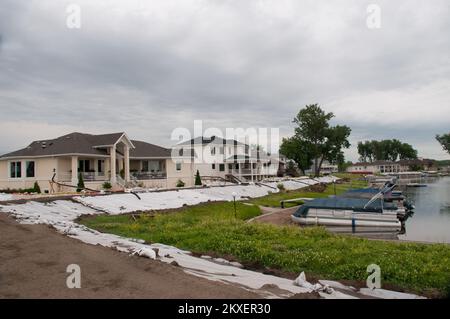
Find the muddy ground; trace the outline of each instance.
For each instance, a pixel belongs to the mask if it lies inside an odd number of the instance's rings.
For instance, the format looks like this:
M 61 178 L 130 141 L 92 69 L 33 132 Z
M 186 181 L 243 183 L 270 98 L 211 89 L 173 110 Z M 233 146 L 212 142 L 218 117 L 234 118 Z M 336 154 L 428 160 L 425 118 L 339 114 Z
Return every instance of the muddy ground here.
M 77 240 L 61 235 L 47 225 L 21 225 L 7 215 L 0 214 L 0 298 L 260 298 L 256 294 L 235 286 L 214 282 L 184 273 L 181 268 L 144 258 L 135 256 L 131 257 L 126 254 L 105 247 L 88 245 Z M 81 268 L 81 289 L 68 289 L 66 283 L 67 276 L 66 267 L 70 264 L 78 264 Z

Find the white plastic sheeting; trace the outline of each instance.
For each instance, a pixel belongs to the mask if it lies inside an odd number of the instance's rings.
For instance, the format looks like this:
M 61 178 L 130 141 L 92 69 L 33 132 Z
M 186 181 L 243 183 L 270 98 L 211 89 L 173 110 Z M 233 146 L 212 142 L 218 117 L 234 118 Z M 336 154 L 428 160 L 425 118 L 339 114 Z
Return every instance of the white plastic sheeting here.
M 11 200 L 13 199 L 13 195 L 10 194 L 0 193 L 0 201 L 6 201 Z
M 63 200 L 48 203 L 29 202 L 17 205 L 0 206 L 0 211 L 11 214 L 21 223 L 34 224 L 48 224 L 53 226 L 60 232 L 89 244 L 111 247 L 130 254 L 136 253 L 153 259 L 154 248 L 159 250 L 159 260 L 168 263 L 176 262 L 187 273 L 214 281 L 237 284 L 249 290 L 257 292 L 267 298 L 277 298 L 288 297 L 293 294 L 311 292 L 307 289 L 293 285 L 292 280 L 264 274 L 235 267 L 231 264 L 222 264 L 204 258 L 194 257 L 190 253 L 171 246 L 160 244 L 147 245 L 136 240 L 120 237 L 116 235 L 101 233 L 74 222 L 77 217 L 87 214 L 99 214 L 101 213 L 83 205 Z M 264 285 L 275 285 L 281 289 L 277 292 L 262 289 Z
M 129 193 L 100 196 L 75 197 L 74 199 L 87 206 L 112 214 L 117 214 L 149 210 L 157 210 L 178 208 L 187 205 L 194 205 L 205 202 L 212 201 L 229 201 L 233 200 L 233 192 L 237 195 L 235 200 L 244 200 L 248 198 L 255 198 L 265 196 L 272 192 L 278 192 L 277 184 L 284 184 L 285 188 L 290 190 L 303 188 L 321 182 L 328 183 L 332 181 L 334 177 L 322 177 L 315 180 L 305 178 L 301 178 L 293 180 L 284 180 L 277 182 L 267 183 L 270 187 L 258 184 L 244 185 L 237 185 L 221 187 L 216 187 L 192 189 L 184 189 L 168 191 L 141 193 L 138 194 L 141 199 Z

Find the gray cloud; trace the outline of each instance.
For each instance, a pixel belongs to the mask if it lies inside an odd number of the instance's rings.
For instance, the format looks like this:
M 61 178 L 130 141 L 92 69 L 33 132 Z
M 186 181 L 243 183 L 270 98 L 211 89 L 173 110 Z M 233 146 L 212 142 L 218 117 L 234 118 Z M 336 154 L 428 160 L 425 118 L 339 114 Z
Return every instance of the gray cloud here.
M 446 0 L 438 0 L 427 3 L 420 1 L 378 1 L 382 11 L 382 28 L 370 31 L 365 25 L 367 2 L 354 0 L 321 2 L 313 1 L 208 1 L 204 0 L 178 1 L 78 1 L 82 11 L 82 28 L 77 30 L 66 28 L 66 6 L 74 1 L 5 1 L 0 4 L 0 135 L 0 150 L 7 151 L 27 143 L 32 139 L 50 137 L 71 130 L 98 132 L 124 130 L 134 137 L 170 146 L 170 132 L 177 126 L 192 128 L 194 119 L 204 119 L 206 124 L 221 127 L 279 127 L 284 137 L 293 131 L 291 120 L 302 105 L 317 102 L 336 114 L 335 122 L 348 124 L 353 128 L 352 141 L 369 138 L 399 138 L 415 144 L 422 156 L 445 158 L 445 154 L 434 140 L 434 134 L 450 130 L 450 74 L 449 7 Z M 18 134 L 14 128 L 34 128 L 30 132 Z M 354 147 L 348 153 L 349 159 L 356 159 Z

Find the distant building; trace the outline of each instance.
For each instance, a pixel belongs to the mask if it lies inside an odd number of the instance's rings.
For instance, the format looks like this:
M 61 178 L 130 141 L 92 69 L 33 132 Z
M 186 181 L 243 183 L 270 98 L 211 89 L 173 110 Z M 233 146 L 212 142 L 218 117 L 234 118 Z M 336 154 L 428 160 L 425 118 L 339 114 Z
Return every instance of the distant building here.
M 320 169 L 320 174 L 327 175 L 329 175 L 333 173 L 337 173 L 338 171 L 338 165 L 332 164 L 327 161 L 323 161 L 323 162 Z M 310 169 L 305 171 L 306 174 L 311 174 L 315 172 L 315 165 L 314 162 Z
M 417 159 L 413 160 L 401 160 L 396 162 L 388 161 L 361 162 L 356 163 L 352 165 L 347 168 L 347 172 L 357 174 L 366 174 L 389 173 L 407 172 L 414 171 L 436 171 L 437 169 L 436 161 L 429 159 Z
M 436 161 L 431 159 L 416 159 L 414 160 L 400 160 L 399 163 L 401 166 L 401 170 L 402 172 L 409 171 L 437 171 L 438 167 Z
M 352 165 L 347 168 L 347 172 L 355 174 L 367 174 L 388 173 L 393 173 L 401 171 L 401 167 L 398 162 L 384 161 L 375 161 L 373 162 L 359 162 Z

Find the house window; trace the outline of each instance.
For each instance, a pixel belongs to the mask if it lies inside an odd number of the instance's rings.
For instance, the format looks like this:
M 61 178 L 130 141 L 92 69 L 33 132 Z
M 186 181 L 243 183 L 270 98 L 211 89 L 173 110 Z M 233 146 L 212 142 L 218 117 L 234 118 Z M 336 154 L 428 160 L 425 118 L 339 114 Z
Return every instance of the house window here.
M 228 164 L 229 171 L 230 170 L 233 168 L 233 164 Z
M 212 170 L 215 170 L 215 164 L 212 164 Z
M 103 173 L 104 171 L 104 165 L 105 161 L 103 160 L 98 160 L 97 165 L 97 172 L 99 173 Z
M 256 163 L 252 163 L 253 170 L 254 169 L 256 169 Z
M 11 162 L 10 165 L 10 177 L 13 178 L 21 178 L 21 162 Z
M 215 155 L 216 153 L 216 149 L 217 148 L 213 147 L 211 149 L 211 155 Z
M 148 161 L 143 161 L 142 164 L 142 171 L 147 172 L 149 171 L 149 165 Z
M 219 164 L 219 171 L 221 171 L 221 172 L 225 171 L 225 164 Z
M 33 161 L 27 161 L 26 164 L 26 176 L 27 178 L 31 178 L 35 177 L 35 162 Z
M 89 172 L 90 170 L 90 160 L 79 160 L 79 169 L 78 167 L 79 172 Z
M 181 163 L 179 162 L 177 163 L 176 164 L 176 169 L 177 171 L 181 171 Z

